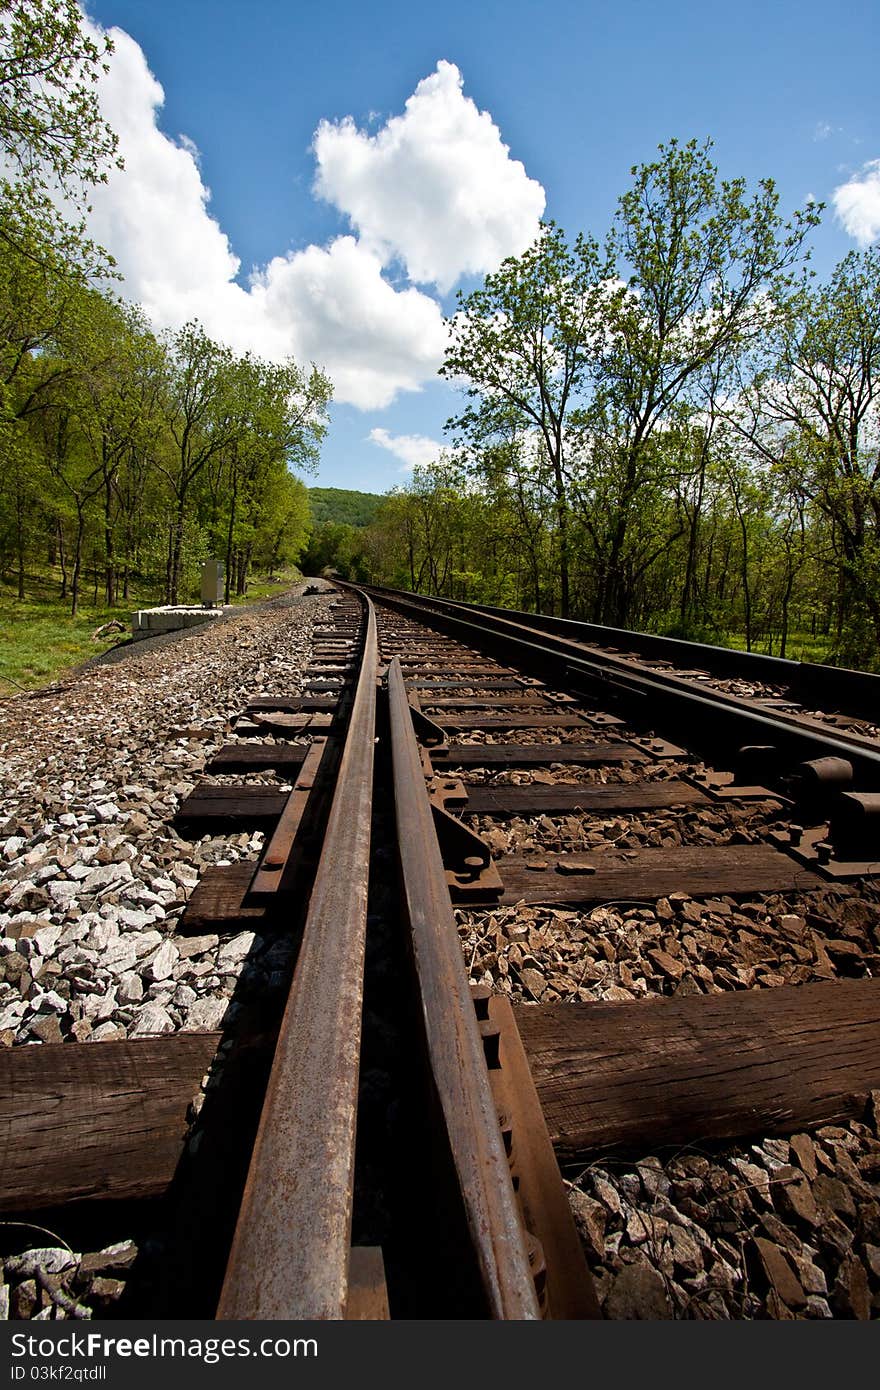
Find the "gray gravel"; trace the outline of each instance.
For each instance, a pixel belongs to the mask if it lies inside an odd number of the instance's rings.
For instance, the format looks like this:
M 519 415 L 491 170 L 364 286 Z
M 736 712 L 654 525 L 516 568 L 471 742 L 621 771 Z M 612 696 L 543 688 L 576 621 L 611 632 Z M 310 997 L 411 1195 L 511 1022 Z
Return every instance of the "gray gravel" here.
M 311 626 L 326 598 L 297 595 L 196 631 L 187 641 L 133 654 L 122 664 L 91 666 L 65 681 L 63 689 L 6 701 L 6 726 L 2 748 L 4 793 L 0 806 L 0 1046 L 35 1041 L 92 1040 L 219 1027 L 245 957 L 257 957 L 251 932 L 220 944 L 214 936 L 201 939 L 199 950 L 174 938 L 174 927 L 204 867 L 254 855 L 262 842 L 258 834 L 183 842 L 169 826 L 179 801 L 193 788 L 205 759 L 229 737 L 231 719 L 256 692 L 296 693 L 309 652 Z
M 229 1027 L 239 1005 L 229 1002 L 243 981 L 256 987 L 281 978 L 280 943 L 265 943 L 248 931 L 229 938 L 175 936 L 176 923 L 205 866 L 255 856 L 263 837 L 245 834 L 183 841 L 170 826 L 175 810 L 197 781 L 205 760 L 230 737 L 230 721 L 254 694 L 297 692 L 310 654 L 312 626 L 329 601 L 302 584 L 292 593 L 175 637 L 124 646 L 110 662 L 97 660 L 44 690 L 6 700 L 0 759 L 0 1045 L 89 1042 Z M 0 1317 L 51 1319 L 99 1315 L 119 1298 L 136 1251 L 131 1241 L 99 1251 L 76 1252 L 43 1236 L 7 1259 L 0 1283 Z

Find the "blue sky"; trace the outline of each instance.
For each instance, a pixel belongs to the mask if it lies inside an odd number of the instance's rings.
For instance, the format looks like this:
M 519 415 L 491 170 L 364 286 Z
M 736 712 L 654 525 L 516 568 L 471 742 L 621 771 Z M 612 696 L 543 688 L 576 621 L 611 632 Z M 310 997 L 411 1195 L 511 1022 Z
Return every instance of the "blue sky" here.
M 94 231 L 119 259 L 129 295 L 143 303 L 159 328 L 195 316 L 238 350 L 319 359 L 338 385 L 318 483 L 382 491 L 406 481 L 406 460 L 428 458 L 461 397 L 435 377 L 456 288 L 470 288 L 504 256 L 525 248 L 541 215 L 602 238 L 633 164 L 650 159 L 661 140 L 712 137 L 722 175 L 775 178 L 786 213 L 812 196 L 830 205 L 812 241 L 814 268 L 824 277 L 846 252 L 880 233 L 880 103 L 876 97 L 880 4 L 746 2 L 722 9 L 701 3 L 590 3 L 360 4 L 208 0 L 101 0 L 86 7 L 96 25 L 121 31 L 102 100 L 121 141 L 127 168 L 94 198 Z

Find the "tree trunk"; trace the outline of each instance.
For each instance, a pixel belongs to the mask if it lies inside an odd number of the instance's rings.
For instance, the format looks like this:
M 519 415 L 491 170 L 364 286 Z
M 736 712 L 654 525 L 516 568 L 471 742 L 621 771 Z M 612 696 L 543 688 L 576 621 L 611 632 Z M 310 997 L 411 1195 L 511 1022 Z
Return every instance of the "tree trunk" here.
M 748 653 L 752 651 L 752 606 L 748 564 L 749 560 L 749 553 L 746 521 L 738 505 L 737 509 L 742 537 L 742 551 L 741 574 L 743 589 L 745 629 L 746 649 Z
M 105 595 L 107 606 L 112 608 L 116 603 L 117 578 L 112 517 L 112 492 L 109 479 L 105 475 L 104 492 L 104 529 L 105 551 Z
M 178 507 L 173 529 L 170 572 L 169 595 L 168 601 L 172 606 L 179 603 L 179 593 L 185 520 L 185 496 L 180 496 L 178 500 Z
M 697 495 L 695 499 L 693 511 L 689 519 L 688 543 L 685 572 L 681 595 L 680 616 L 683 623 L 693 616 L 696 609 L 698 540 L 705 480 L 705 458 L 701 453 L 701 463 Z
M 82 507 L 78 505 L 77 512 L 77 524 L 71 584 L 71 616 L 76 616 L 78 609 L 82 554 L 82 545 L 85 526 L 85 520 Z
M 625 473 L 607 563 L 607 573 L 603 621 L 617 627 L 625 627 L 628 616 L 631 599 L 623 569 L 623 558 L 629 527 L 630 512 L 635 492 L 638 461 L 638 445 L 633 445 L 627 451 Z
M 230 601 L 232 577 L 233 555 L 233 541 L 237 504 L 237 488 L 238 474 L 237 469 L 233 468 L 233 480 L 229 524 L 227 534 L 225 570 L 225 581 L 224 602 L 228 605 Z
M 781 622 L 779 656 L 784 659 L 787 654 L 787 643 L 789 627 L 789 609 L 794 580 L 795 568 L 793 563 L 790 549 L 786 546 L 786 581 L 783 592 L 781 604 Z
M 250 548 L 248 547 L 239 552 L 237 564 L 237 571 L 236 594 L 243 597 L 246 593 L 247 574 L 249 565 L 250 553 Z
M 66 601 L 68 590 L 68 578 L 66 552 L 62 522 L 58 517 L 57 523 L 58 557 L 62 575 L 60 598 L 61 601 Z
M 20 484 L 16 491 L 16 548 L 18 567 L 18 587 L 17 592 L 19 600 L 25 600 L 25 515 L 26 511 L 24 494 Z
M 166 556 L 164 601 L 167 605 L 170 601 L 171 587 L 172 561 L 173 543 L 174 527 L 172 521 L 168 527 Z
M 567 619 L 570 615 L 568 520 L 568 508 L 563 475 L 560 461 L 556 457 L 553 461 L 556 499 L 555 504 L 559 551 L 560 601 L 561 616 Z

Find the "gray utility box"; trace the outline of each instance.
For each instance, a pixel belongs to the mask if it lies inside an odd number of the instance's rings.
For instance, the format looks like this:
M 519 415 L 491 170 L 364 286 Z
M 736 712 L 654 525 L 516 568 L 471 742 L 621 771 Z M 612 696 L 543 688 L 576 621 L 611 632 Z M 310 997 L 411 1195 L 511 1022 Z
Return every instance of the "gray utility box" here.
M 201 572 L 201 601 L 203 605 L 210 606 L 223 603 L 225 595 L 225 568 L 224 563 L 216 560 L 208 560 L 203 564 Z

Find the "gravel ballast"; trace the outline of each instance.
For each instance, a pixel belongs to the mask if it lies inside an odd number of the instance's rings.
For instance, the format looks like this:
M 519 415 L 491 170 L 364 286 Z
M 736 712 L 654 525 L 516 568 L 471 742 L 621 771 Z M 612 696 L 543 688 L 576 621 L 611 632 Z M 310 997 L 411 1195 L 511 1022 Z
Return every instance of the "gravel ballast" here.
M 256 693 L 296 694 L 308 656 L 313 619 L 327 599 L 300 596 L 195 632 L 189 639 L 110 666 L 93 666 L 46 692 L 5 702 L 4 789 L 0 819 L 0 1043 L 82 1041 L 219 1027 L 244 957 L 253 956 L 250 932 L 220 943 L 214 936 L 179 944 L 173 928 L 205 866 L 254 855 L 262 840 L 258 833 L 183 841 L 169 824 L 181 799 L 191 791 L 207 758 L 229 737 L 231 720 Z
M 96 662 L 43 690 L 4 701 L 0 814 L 0 1046 L 101 1041 L 227 1028 L 233 1023 L 243 971 L 261 985 L 279 974 L 278 946 L 244 931 L 230 938 L 175 936 L 176 923 L 205 867 L 256 855 L 263 837 L 247 833 L 185 842 L 170 825 L 178 804 L 194 786 L 208 757 L 230 737 L 230 722 L 255 694 L 297 694 L 311 650 L 312 627 L 331 600 L 302 584 L 290 594 L 190 632 L 184 640 L 132 645 L 115 663 Z M 81 1254 L 24 1232 L 17 1252 L 8 1258 L 0 1291 L 0 1316 L 48 1318 L 97 1315 L 112 1304 L 124 1288 L 125 1271 L 137 1252 L 130 1246 Z
M 300 587 L 294 594 L 190 632 L 185 638 L 133 645 L 111 663 L 98 663 L 40 692 L 5 700 L 0 805 L 0 1046 L 87 1042 L 234 1028 L 241 999 L 284 983 L 289 945 L 243 932 L 230 936 L 178 937 L 176 925 L 205 867 L 257 856 L 260 833 L 183 839 L 170 827 L 175 811 L 252 696 L 297 694 L 310 653 L 312 630 L 331 602 Z M 876 1318 L 880 1312 L 880 1094 L 866 1095 L 863 1119 L 785 1138 L 756 1135 L 740 1145 L 699 1145 L 644 1154 L 597 1154 L 570 1178 L 570 1203 L 606 1316 L 614 1318 Z M 874 976 L 880 969 L 880 906 L 876 892 L 840 884 L 811 893 L 694 900 L 681 892 L 655 902 L 615 902 L 584 912 L 537 905 L 456 913 L 469 976 L 520 1003 L 639 1000 Z M 111 1316 L 139 1250 L 128 1230 L 86 1248 L 68 1232 L 27 1230 L 7 1238 L 0 1288 L 0 1316 L 46 1320 Z M 641 847 L 741 843 L 759 839 L 780 808 L 768 802 L 641 815 L 472 818 L 494 855 Z M 669 762 L 531 772 L 468 768 L 466 780 L 481 784 L 664 780 L 689 766 Z M 512 733 L 516 743 L 584 741 L 584 731 Z M 504 737 L 479 732 L 459 738 L 461 744 L 506 742 Z M 288 784 L 264 772 L 250 780 Z

